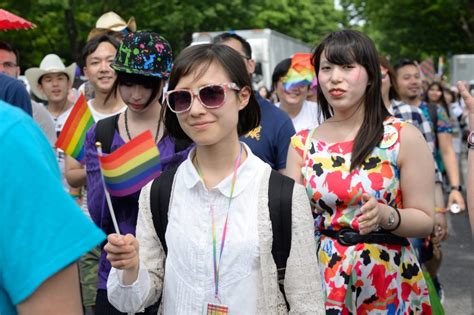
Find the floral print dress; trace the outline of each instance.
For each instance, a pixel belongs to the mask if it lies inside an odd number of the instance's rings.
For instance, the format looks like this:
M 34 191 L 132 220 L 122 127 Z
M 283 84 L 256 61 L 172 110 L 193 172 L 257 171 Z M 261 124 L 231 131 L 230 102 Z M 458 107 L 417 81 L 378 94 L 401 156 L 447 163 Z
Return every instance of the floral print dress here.
M 397 162 L 400 145 L 400 131 L 406 123 L 393 117 L 388 117 L 384 122 L 384 138 L 360 167 L 350 172 L 350 164 L 353 141 L 329 143 L 316 139 L 307 144 L 309 130 L 302 131 L 294 136 L 291 143 L 298 153 L 305 157 L 302 173 L 307 191 L 315 207 L 315 225 L 318 244 L 317 252 L 326 298 L 325 305 L 327 314 L 431 314 L 428 292 L 421 269 L 411 246 L 362 243 L 350 246 L 343 246 L 336 240 L 317 232 L 321 230 L 339 230 L 343 228 L 359 229 L 357 220 L 360 212 L 362 194 L 367 193 L 374 196 L 379 202 L 402 209 L 402 197 L 400 187 L 400 176 Z

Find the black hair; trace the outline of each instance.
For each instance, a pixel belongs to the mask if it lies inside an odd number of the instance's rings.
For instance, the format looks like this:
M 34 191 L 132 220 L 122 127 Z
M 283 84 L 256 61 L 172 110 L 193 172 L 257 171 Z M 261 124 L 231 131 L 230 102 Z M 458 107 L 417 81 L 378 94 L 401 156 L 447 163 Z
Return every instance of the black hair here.
M 244 135 L 259 126 L 260 120 L 260 109 L 252 88 L 252 84 L 243 60 L 237 51 L 227 46 L 216 44 L 202 44 L 185 48 L 178 56 L 174 63 L 169 80 L 168 90 L 174 90 L 182 77 L 188 75 L 194 71 L 199 70 L 202 75 L 212 63 L 218 63 L 226 72 L 231 82 L 235 82 L 240 89 L 248 88 L 250 93 L 249 103 L 239 112 L 238 124 L 237 128 L 238 136 Z M 191 140 L 181 127 L 177 119 L 177 115 L 170 110 L 166 110 L 164 123 L 167 131 L 172 137 L 178 140 Z
M 107 34 L 103 34 L 92 38 L 88 41 L 87 42 L 83 48 L 82 53 L 82 66 L 86 66 L 86 61 L 88 56 L 96 51 L 99 45 L 104 42 L 108 42 L 109 43 L 117 49 L 118 49 L 119 45 L 120 44 L 118 40 L 112 36 Z
M 275 91 L 279 80 L 288 73 L 289 70 L 291 65 L 291 58 L 287 58 L 281 61 L 276 65 L 272 75 L 272 91 Z
M 413 66 L 418 67 L 418 64 L 413 60 L 405 58 L 401 59 L 400 59 L 393 67 L 396 73 L 399 69 L 406 66 Z
M 0 39 L 0 50 L 4 50 L 12 53 L 15 54 L 16 58 L 16 61 L 17 67 L 20 63 L 20 55 L 18 50 L 9 43 L 4 41 L 1 41 Z
M 353 30 L 342 30 L 328 34 L 316 48 L 312 57 L 312 62 L 315 68 L 316 74 L 318 77 L 321 57 L 323 54 L 330 63 L 338 65 L 346 65 L 357 63 L 366 69 L 368 77 L 368 82 L 362 102 L 365 106 L 363 122 L 355 138 L 352 153 L 350 170 L 353 170 L 362 165 L 366 158 L 380 142 L 383 138 L 384 131 L 384 127 L 383 123 L 386 117 L 390 115 L 387 109 L 384 105 L 381 93 L 381 80 L 380 65 L 378 59 L 377 51 L 371 39 L 361 32 Z M 318 101 L 325 119 L 332 117 L 332 108 L 322 92 L 320 83 L 317 87 Z
M 246 57 L 250 59 L 252 58 L 252 50 L 250 45 L 247 40 L 242 37 L 234 32 L 226 32 L 218 35 L 212 39 L 212 43 L 215 44 L 219 44 L 227 41 L 231 39 L 238 40 L 241 44 L 245 53 Z
M 387 69 L 387 74 L 389 77 L 390 83 L 391 85 L 389 91 L 389 100 L 396 99 L 394 100 L 398 100 L 400 99 L 398 89 L 398 85 L 394 68 L 392 67 L 390 63 L 385 56 L 381 55 L 379 55 L 379 59 L 380 65 L 386 69 Z
M 452 100 L 452 104 L 454 102 L 457 102 L 457 97 L 456 93 L 447 87 L 444 87 L 443 92 L 445 92 L 451 95 Z M 446 98 L 445 99 L 446 101 Z M 447 101 L 446 102 L 447 104 Z
M 159 77 L 153 76 L 148 76 L 117 71 L 116 70 L 117 77 L 112 87 L 105 100 L 106 103 L 112 95 L 117 95 L 119 85 L 129 85 L 127 84 L 136 85 L 140 85 L 147 89 L 151 89 L 152 92 L 145 106 L 147 106 L 162 92 L 163 88 L 163 79 Z
M 439 90 L 441 93 L 439 100 L 439 105 L 441 105 L 445 110 L 448 116 L 449 117 L 450 117 L 449 104 L 447 104 L 443 91 L 444 91 L 444 87 L 442 83 L 438 81 L 432 81 L 428 86 L 425 92 L 425 94 L 424 99 L 425 103 L 432 103 L 428 96 L 428 93 L 430 89 L 434 86 L 437 86 Z

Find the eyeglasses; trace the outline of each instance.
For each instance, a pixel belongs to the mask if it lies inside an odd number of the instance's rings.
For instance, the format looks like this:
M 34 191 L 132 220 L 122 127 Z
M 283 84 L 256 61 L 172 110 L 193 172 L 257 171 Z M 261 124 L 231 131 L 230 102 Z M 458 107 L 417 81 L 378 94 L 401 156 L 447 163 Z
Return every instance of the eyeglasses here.
M 4 67 L 5 68 L 13 68 L 18 66 L 15 63 L 11 62 L 0 62 L 0 65 Z
M 227 90 L 232 89 L 230 90 L 240 91 L 240 88 L 234 83 L 225 83 L 223 84 L 212 84 L 193 89 L 177 89 L 169 91 L 165 94 L 167 105 L 172 112 L 177 113 L 183 113 L 190 110 L 193 102 L 193 98 L 196 96 L 204 107 L 210 109 L 215 109 L 220 107 L 224 104 Z

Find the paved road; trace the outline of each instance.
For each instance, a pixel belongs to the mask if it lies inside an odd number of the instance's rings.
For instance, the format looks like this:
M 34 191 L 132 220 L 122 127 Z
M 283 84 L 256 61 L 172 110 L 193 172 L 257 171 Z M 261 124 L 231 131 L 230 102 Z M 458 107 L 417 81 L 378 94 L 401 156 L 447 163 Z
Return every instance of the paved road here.
M 472 242 L 467 212 L 456 215 L 450 215 L 449 219 L 450 223 L 450 236 L 447 241 L 443 244 L 443 251 L 444 259 L 439 274 L 445 293 L 445 301 L 444 303 L 446 315 L 474 315 L 474 247 Z
M 474 244 L 472 240 L 467 211 L 462 214 L 452 215 L 448 215 L 448 222 L 450 230 L 450 236 L 443 246 L 444 260 L 439 273 L 445 292 L 445 311 L 446 315 L 474 315 Z M 464 157 L 461 169 L 465 179 L 466 165 L 466 160 Z

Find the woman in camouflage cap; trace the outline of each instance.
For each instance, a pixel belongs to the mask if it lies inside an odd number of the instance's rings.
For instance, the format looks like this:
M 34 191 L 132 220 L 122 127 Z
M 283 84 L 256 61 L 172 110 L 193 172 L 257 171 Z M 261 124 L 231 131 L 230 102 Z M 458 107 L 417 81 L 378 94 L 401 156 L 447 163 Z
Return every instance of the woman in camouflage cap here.
M 103 144 L 103 152 L 113 152 L 138 135 L 145 131 L 150 130 L 160 151 L 161 165 L 162 170 L 175 167 L 187 158 L 187 143 L 176 145 L 175 141 L 165 133 L 163 122 L 163 118 L 165 107 L 161 103 L 164 85 L 170 73 L 172 65 L 172 51 L 168 42 L 161 36 L 155 33 L 145 32 L 128 33 L 121 43 L 111 67 L 117 72 L 117 78 L 109 96 L 115 93 L 119 93 L 127 107 L 126 111 L 115 116 L 106 119 L 91 128 L 86 137 L 86 159 L 88 198 L 88 205 L 91 217 L 98 226 L 107 234 L 113 233 L 114 229 L 105 197 L 95 144 L 99 139 Z M 135 234 L 135 227 L 137 219 L 139 191 L 130 195 L 121 197 L 111 197 L 113 206 L 120 230 L 124 235 L 128 233 Z M 96 304 L 96 314 L 121 314 L 107 300 L 106 284 L 110 269 L 110 264 L 106 259 L 106 253 L 102 250 L 99 265 L 99 281 Z M 103 134 L 109 134 L 111 139 L 107 141 L 101 140 Z M 111 145 L 107 148 L 107 142 Z

